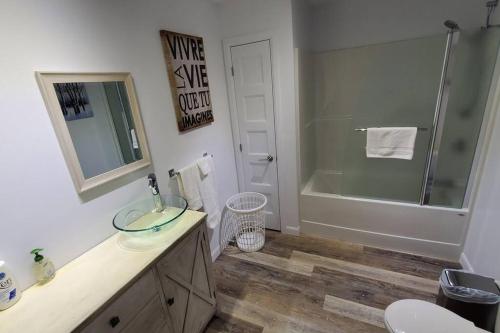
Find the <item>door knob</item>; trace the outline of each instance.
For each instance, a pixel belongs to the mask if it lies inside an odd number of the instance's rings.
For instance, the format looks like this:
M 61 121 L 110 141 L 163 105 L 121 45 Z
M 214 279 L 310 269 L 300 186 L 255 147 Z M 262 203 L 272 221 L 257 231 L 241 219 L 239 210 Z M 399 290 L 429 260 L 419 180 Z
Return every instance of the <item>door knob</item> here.
M 274 159 L 274 157 L 268 154 L 268 155 L 267 157 L 263 159 L 259 159 L 259 161 L 265 161 L 272 162 Z

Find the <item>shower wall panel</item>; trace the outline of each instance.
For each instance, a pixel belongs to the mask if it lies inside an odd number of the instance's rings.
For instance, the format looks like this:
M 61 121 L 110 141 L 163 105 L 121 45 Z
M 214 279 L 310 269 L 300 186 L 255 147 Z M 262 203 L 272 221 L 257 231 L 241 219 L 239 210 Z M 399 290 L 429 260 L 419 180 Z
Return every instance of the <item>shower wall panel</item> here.
M 324 52 L 315 55 L 315 67 L 316 141 L 316 165 L 318 169 L 344 173 L 341 186 L 342 194 L 381 199 L 415 202 L 418 200 L 425 164 L 426 155 L 434 114 L 444 52 L 446 35 L 442 34 L 437 36 Z M 367 159 L 365 153 L 366 133 L 353 130 L 359 128 L 388 126 L 417 126 L 429 128 L 430 130 L 418 133 L 415 155 L 413 161 L 373 159 Z

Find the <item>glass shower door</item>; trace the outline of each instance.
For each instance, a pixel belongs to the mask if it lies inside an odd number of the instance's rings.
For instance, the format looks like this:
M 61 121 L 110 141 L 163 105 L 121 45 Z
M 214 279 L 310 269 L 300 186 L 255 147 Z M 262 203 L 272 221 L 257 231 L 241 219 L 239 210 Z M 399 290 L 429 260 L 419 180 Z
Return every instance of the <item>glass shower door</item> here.
M 493 28 L 486 30 L 478 29 L 471 31 L 460 30 L 460 39 L 455 51 L 455 63 L 452 74 L 452 80 L 442 138 L 438 156 L 436 173 L 434 174 L 429 205 L 461 208 L 463 205 L 482 122 L 497 56 L 500 38 L 500 29 Z
M 343 174 L 341 188 L 341 194 L 348 196 L 417 203 L 420 197 L 421 189 L 426 163 L 427 154 L 432 128 L 446 43 L 446 34 L 428 37 L 368 46 L 338 51 L 337 61 L 345 62 L 347 66 L 353 66 L 363 79 L 351 84 L 356 93 L 355 101 L 351 106 L 350 114 L 351 120 L 346 130 Z M 366 132 L 356 131 L 355 128 L 380 127 L 394 127 L 421 127 L 428 130 L 418 131 L 413 160 L 407 160 L 366 158 Z M 349 62 L 356 61 L 355 67 Z

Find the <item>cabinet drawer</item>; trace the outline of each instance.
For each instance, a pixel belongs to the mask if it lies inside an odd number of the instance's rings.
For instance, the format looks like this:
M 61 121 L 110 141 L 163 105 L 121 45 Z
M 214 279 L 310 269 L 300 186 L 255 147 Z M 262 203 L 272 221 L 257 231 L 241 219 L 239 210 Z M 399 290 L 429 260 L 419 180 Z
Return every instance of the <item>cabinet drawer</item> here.
M 159 296 L 159 294 L 152 299 L 128 325 L 123 329 L 122 333 L 172 333 L 171 329 L 167 325 L 167 318 Z
M 134 284 L 130 287 L 112 303 L 106 308 L 87 326 L 81 331 L 85 333 L 100 333 L 121 332 L 127 325 L 149 302 L 157 293 L 153 272 L 149 271 Z

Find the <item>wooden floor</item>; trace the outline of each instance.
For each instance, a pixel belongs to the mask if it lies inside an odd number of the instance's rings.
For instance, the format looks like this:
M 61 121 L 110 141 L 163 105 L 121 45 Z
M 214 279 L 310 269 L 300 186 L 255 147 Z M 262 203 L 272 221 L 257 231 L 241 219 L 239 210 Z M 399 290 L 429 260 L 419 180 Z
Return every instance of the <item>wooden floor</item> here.
M 263 250 L 253 253 L 242 253 L 234 248 L 227 249 L 214 263 L 219 305 L 218 313 L 207 327 L 206 333 L 223 332 L 251 333 L 258 332 L 357 332 L 386 332 L 383 321 L 383 311 L 390 304 L 398 299 L 413 298 L 434 302 L 438 288 L 438 278 L 443 267 L 460 268 L 459 264 L 347 243 L 302 236 L 294 236 L 268 231 L 266 235 L 266 244 Z

